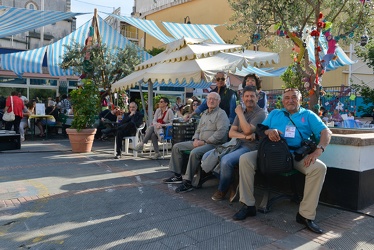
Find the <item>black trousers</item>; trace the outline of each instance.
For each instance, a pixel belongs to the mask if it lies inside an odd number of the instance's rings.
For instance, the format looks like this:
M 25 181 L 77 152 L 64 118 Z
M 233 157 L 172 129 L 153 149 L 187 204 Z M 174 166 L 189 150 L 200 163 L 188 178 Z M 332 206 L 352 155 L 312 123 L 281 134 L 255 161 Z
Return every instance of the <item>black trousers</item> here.
M 123 137 L 130 136 L 134 136 L 136 133 L 137 129 L 134 123 L 130 122 L 124 124 L 122 124 L 117 128 L 116 137 L 116 150 L 117 154 L 121 154 L 122 150 L 122 143 Z
M 12 126 L 13 126 L 14 131 L 18 134 L 19 134 L 19 130 L 20 122 L 22 118 L 22 117 L 16 115 L 14 121 L 6 122 L 5 126 L 5 130 L 11 130 Z

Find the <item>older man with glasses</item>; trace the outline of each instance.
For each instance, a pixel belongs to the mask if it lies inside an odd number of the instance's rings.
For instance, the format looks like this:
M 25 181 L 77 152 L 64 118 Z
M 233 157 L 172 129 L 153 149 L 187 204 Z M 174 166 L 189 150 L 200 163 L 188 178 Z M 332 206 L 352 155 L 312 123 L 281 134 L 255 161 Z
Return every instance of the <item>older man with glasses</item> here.
M 216 83 L 216 88 L 211 91 L 211 92 L 215 92 L 219 94 L 221 99 L 221 101 L 219 105 L 219 107 L 225 111 L 229 119 L 230 123 L 231 124 L 232 124 L 235 118 L 236 114 L 235 112 L 236 104 L 237 97 L 236 92 L 228 88 L 226 84 L 227 74 L 224 72 L 218 72 L 216 75 L 215 79 Z M 202 112 L 208 108 L 207 103 L 205 100 L 193 113 L 188 115 L 186 119 L 187 120 L 191 117 L 197 114 L 201 114 Z
M 298 89 L 290 88 L 284 91 L 282 101 L 284 108 L 273 110 L 268 116 L 263 123 L 267 128 L 264 133 L 273 141 L 279 141 L 282 136 L 291 148 L 300 148 L 303 140 L 308 139 L 314 134 L 319 143 L 315 151 L 310 153 L 303 159 L 299 161 L 294 160 L 294 168 L 305 175 L 305 182 L 303 199 L 300 204 L 299 211 L 296 216 L 296 222 L 304 224 L 307 228 L 315 233 L 321 234 L 324 231 L 314 222 L 316 215 L 316 210 L 324 181 L 326 172 L 326 165 L 317 158 L 324 152 L 331 139 L 331 132 L 317 115 L 311 111 L 303 108 L 300 105 L 302 95 Z M 257 150 L 241 155 L 239 162 L 239 184 L 240 200 L 243 204 L 242 208 L 233 217 L 234 220 L 243 220 L 247 217 L 256 215 L 255 199 L 253 194 L 254 190 L 254 177 L 257 166 Z
M 187 141 L 178 143 L 173 146 L 171 158 L 169 164 L 169 170 L 173 172 L 173 176 L 162 181 L 165 183 L 182 183 L 177 189 L 176 192 L 181 193 L 193 190 L 192 184 L 192 180 L 200 165 L 201 159 L 204 154 L 215 147 L 215 145 L 219 145 L 226 142 L 227 140 L 229 125 L 229 121 L 227 115 L 219 106 L 221 100 L 218 93 L 213 92 L 208 94 L 207 101 L 208 108 L 201 117 L 199 124 L 193 137 L 193 141 Z M 187 177 L 183 184 L 182 176 L 183 152 L 187 150 L 191 150 L 188 161 L 186 173 Z
M 137 110 L 137 105 L 134 101 L 129 104 L 129 112 L 125 113 L 122 118 L 121 122 L 118 126 L 117 128 L 116 139 L 116 154 L 115 159 L 117 159 L 121 158 L 122 146 L 123 142 L 122 144 L 123 137 L 130 136 L 132 136 L 136 134 L 137 128 L 141 126 L 143 122 L 143 115 L 139 112 Z

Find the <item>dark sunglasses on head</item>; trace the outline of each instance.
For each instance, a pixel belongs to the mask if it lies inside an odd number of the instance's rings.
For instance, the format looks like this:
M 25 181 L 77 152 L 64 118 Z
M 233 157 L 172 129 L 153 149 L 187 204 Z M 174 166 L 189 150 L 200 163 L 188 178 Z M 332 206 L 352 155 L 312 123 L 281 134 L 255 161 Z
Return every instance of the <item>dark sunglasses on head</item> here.
M 225 78 L 223 77 L 221 78 L 216 78 L 216 81 L 225 81 Z
M 291 91 L 295 91 L 300 92 L 297 88 L 288 88 L 284 90 L 284 93 Z

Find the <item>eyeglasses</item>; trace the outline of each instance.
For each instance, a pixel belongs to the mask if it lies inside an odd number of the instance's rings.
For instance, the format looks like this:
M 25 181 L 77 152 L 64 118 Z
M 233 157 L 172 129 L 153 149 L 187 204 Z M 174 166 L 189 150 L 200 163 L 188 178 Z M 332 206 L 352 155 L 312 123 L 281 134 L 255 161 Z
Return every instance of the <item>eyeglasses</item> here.
M 219 81 L 225 81 L 225 78 L 224 77 L 220 78 L 218 78 L 220 77 L 216 78 L 217 83 Z
M 295 91 L 300 92 L 300 90 L 296 88 L 288 88 L 284 90 L 284 93 L 291 91 Z
M 196 103 L 194 103 L 193 106 L 198 106 L 198 104 Z

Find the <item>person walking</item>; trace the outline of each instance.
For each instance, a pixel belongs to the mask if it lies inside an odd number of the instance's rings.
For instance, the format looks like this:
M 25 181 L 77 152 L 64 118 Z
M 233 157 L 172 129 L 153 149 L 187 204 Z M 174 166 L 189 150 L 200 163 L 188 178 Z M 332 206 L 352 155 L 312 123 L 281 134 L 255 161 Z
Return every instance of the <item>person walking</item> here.
M 20 133 L 19 128 L 21 120 L 23 116 L 23 113 L 24 103 L 22 99 L 18 97 L 18 92 L 14 91 L 12 91 L 10 96 L 8 96 L 6 100 L 6 104 L 4 110 L 4 115 L 6 111 L 7 112 L 11 112 L 13 111 L 15 115 L 15 120 L 13 121 L 7 121 L 5 125 L 5 129 L 7 130 L 11 130 L 13 126 L 13 130 L 18 134 Z

